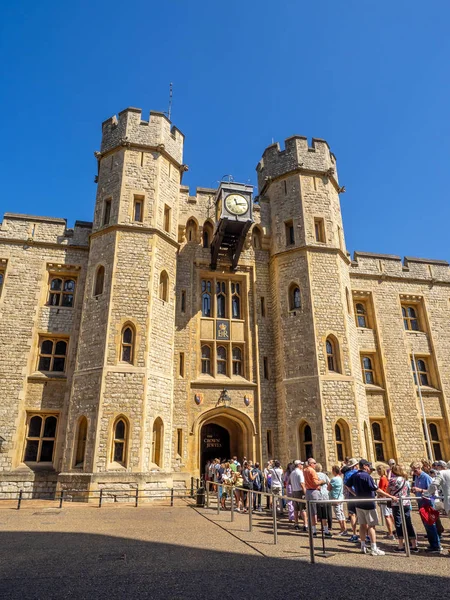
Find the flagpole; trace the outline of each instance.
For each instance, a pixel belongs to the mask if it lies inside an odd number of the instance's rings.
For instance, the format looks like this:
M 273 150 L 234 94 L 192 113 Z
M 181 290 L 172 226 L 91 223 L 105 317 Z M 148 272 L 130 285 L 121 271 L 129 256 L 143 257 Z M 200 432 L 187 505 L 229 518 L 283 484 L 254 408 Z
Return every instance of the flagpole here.
M 433 461 L 433 456 L 431 443 L 429 433 L 423 400 L 420 381 L 418 372 L 416 362 L 414 351 L 412 351 L 412 357 L 414 372 L 415 377 L 417 386 L 421 409 L 424 427 L 426 442 L 428 453 L 428 457 L 430 461 Z

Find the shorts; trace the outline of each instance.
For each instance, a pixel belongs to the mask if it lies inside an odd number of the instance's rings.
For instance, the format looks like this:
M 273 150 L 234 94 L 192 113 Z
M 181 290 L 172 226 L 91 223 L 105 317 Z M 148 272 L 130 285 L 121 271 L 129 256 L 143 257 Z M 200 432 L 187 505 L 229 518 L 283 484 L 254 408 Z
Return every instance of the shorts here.
M 273 495 L 280 495 L 282 494 L 282 490 L 281 488 L 276 486 L 272 486 L 271 490 Z
M 393 513 L 392 508 L 386 505 L 383 505 L 383 513 L 384 517 L 392 517 L 393 515 Z
M 303 502 L 298 502 L 294 500 L 293 503 L 294 510 L 298 511 L 305 510 L 305 503 Z M 302 490 L 298 491 L 292 491 L 291 496 L 291 497 L 300 499 L 304 499 L 304 494 Z
M 356 512 L 359 524 L 360 525 L 367 525 L 371 527 L 378 525 L 378 514 L 376 509 L 366 509 L 356 508 Z
M 335 516 L 338 521 L 345 521 L 345 517 L 343 508 L 343 504 L 335 504 L 333 507 Z
M 306 492 L 306 500 L 320 500 L 320 494 L 318 490 L 307 489 Z M 313 516 L 317 516 L 317 504 L 313 503 L 309 506 L 311 506 L 311 513 Z

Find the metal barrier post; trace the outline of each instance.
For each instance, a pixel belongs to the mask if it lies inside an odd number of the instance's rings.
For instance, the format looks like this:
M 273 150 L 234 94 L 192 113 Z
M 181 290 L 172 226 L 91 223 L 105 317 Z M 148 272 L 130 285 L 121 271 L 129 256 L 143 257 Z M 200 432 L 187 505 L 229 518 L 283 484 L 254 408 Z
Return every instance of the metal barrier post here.
M 276 511 L 277 503 L 273 494 L 272 496 L 272 508 L 273 518 L 274 538 L 274 545 L 277 545 L 277 518 Z
M 199 478 L 197 478 L 196 481 L 196 487 L 198 490 L 199 486 Z
M 59 507 L 61 509 L 62 509 L 64 496 L 64 490 L 61 490 L 60 500 Z
M 23 490 L 21 490 L 19 491 L 18 500 L 17 509 L 18 511 L 21 507 L 22 498 L 23 494 Z
M 191 477 L 191 498 L 195 497 L 194 496 L 193 490 L 194 488 L 194 479 L 195 478 Z
M 218 485 L 217 488 L 217 513 L 219 516 L 220 512 L 220 497 L 219 490 L 221 486 Z
M 136 489 L 135 502 L 135 507 L 138 507 L 139 492 L 139 488 L 137 485 Z
M 171 491 L 170 500 L 170 506 L 173 507 L 174 503 L 174 490 L 172 487 Z
M 104 488 L 100 489 L 99 499 L 99 503 L 98 507 L 101 508 L 102 504 L 103 489 Z
M 206 493 L 206 508 L 209 509 L 210 507 L 210 503 L 209 486 L 209 481 L 205 481 Z
M 306 500 L 307 511 L 308 521 L 308 533 L 310 549 L 310 558 L 311 564 L 315 564 L 314 543 L 313 533 L 312 516 L 311 505 L 309 500 Z
M 406 519 L 405 515 L 403 501 L 403 499 L 400 495 L 399 500 L 399 504 L 402 523 L 403 535 L 405 550 L 407 556 L 410 557 L 410 551 L 409 538 L 406 525 Z
M 234 520 L 234 505 L 235 499 L 234 488 L 235 487 L 231 486 L 231 522 L 235 521 Z
M 249 532 L 253 531 L 252 530 L 252 518 L 253 498 L 253 493 L 254 492 L 250 491 L 248 493 L 248 504 L 249 524 Z

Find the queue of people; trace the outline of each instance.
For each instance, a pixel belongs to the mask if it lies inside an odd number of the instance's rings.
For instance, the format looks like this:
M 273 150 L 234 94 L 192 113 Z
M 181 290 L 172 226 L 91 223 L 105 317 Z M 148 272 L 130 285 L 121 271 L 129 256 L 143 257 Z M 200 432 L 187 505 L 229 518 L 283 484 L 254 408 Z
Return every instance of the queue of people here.
M 374 500 L 378 497 L 387 500 L 379 505 L 383 514 L 387 530 L 385 538 L 389 540 L 397 540 L 396 552 L 405 552 L 404 519 L 411 552 L 418 553 L 417 534 L 412 521 L 411 493 L 418 498 L 417 504 L 428 542 L 427 553 L 442 553 L 441 539 L 444 529 L 436 507 L 437 497 L 443 497 L 443 508 L 448 515 L 450 511 L 450 464 L 440 460 L 433 463 L 424 459 L 415 461 L 407 468 L 391 459 L 388 468 L 379 464 L 375 470 L 369 461 L 362 459 L 348 458 L 340 465 L 334 465 L 331 470 L 331 478 L 322 470 L 322 466 L 311 457 L 305 463 L 299 460 L 291 461 L 284 471 L 279 460 L 271 460 L 261 469 L 259 463 L 244 458 L 241 465 L 236 456 L 226 462 L 218 459 L 207 462 L 204 479 L 210 480 L 217 489 L 222 509 L 226 509 L 226 499 L 235 493 L 235 511 L 244 513 L 248 511 L 249 491 L 264 492 L 266 508 L 271 510 L 274 502 L 279 515 L 287 513 L 288 520 L 297 531 L 307 532 L 306 500 L 311 500 L 312 535 L 317 537 L 317 527 L 320 523 L 324 537 L 332 537 L 333 514 L 339 526 L 337 535 L 361 546 L 361 553 L 382 556 L 386 553 L 377 546 L 378 509 Z M 263 512 L 262 494 L 253 494 L 253 510 Z M 320 503 L 329 499 L 342 502 L 326 503 Z M 283 495 L 288 496 L 291 500 L 282 499 Z M 347 505 L 347 518 L 343 505 Z M 400 497 L 403 508 L 403 517 L 400 505 Z M 372 476 L 376 470 L 377 480 Z M 350 533 L 346 528 L 350 523 Z

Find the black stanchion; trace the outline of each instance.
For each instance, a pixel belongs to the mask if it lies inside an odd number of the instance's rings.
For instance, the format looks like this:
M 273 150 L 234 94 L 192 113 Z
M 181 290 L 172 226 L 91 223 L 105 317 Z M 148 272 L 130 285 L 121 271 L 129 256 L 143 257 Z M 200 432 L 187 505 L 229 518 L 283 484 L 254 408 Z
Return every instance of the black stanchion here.
M 321 520 L 321 528 L 322 546 L 322 550 L 318 552 L 315 553 L 315 555 L 323 558 L 327 558 L 331 557 L 335 555 L 335 553 L 329 552 L 326 551 L 325 544 L 324 527 L 322 519 Z
M 139 488 L 138 485 L 136 489 L 135 502 L 135 507 L 138 507 L 139 492 Z
M 173 507 L 174 503 L 174 490 L 172 487 L 171 491 L 170 500 L 170 506 Z
M 19 491 L 18 500 L 17 509 L 18 511 L 21 507 L 22 498 L 23 494 L 23 490 L 21 490 Z
M 62 509 L 64 497 L 64 490 L 61 490 L 60 500 L 59 507 L 61 509 Z
M 102 504 L 103 489 L 100 489 L 99 499 L 99 503 L 98 507 L 101 508 Z

